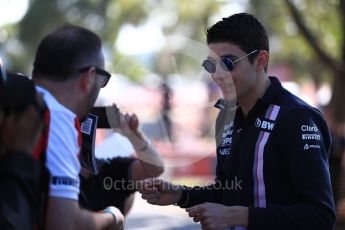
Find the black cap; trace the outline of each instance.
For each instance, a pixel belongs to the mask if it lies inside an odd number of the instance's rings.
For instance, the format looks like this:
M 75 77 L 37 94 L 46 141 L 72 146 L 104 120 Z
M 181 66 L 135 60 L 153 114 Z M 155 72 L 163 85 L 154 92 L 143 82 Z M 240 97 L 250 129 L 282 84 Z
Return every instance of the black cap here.
M 26 76 L 22 74 L 18 73 L 7 73 L 7 79 L 4 85 L 2 92 L 1 98 L 0 102 L 3 107 L 19 107 L 27 105 L 32 104 L 35 102 L 36 98 L 36 91 L 34 83 Z

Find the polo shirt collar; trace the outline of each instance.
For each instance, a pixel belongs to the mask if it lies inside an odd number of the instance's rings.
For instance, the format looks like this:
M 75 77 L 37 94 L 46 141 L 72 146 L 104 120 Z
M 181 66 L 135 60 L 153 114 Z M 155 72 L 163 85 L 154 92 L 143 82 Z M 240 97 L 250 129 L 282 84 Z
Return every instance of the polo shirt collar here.
M 282 87 L 281 83 L 280 82 L 277 77 L 271 76 L 270 75 L 269 79 L 271 82 L 270 86 L 267 89 L 262 98 L 258 99 L 259 104 L 260 103 L 269 104 L 273 102 L 276 97 L 276 96 Z M 236 109 L 238 107 L 238 103 L 227 101 L 223 99 L 219 99 L 215 104 L 214 107 L 215 107 L 221 110 L 228 108 L 232 109 Z

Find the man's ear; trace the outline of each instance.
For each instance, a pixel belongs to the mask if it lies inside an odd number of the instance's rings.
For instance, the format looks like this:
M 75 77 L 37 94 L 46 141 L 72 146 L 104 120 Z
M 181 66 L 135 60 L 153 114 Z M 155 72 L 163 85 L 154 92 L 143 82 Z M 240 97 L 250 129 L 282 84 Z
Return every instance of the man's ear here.
M 89 94 L 91 90 L 93 83 L 93 82 L 95 79 L 95 68 L 93 67 L 92 66 L 89 70 L 82 73 L 81 72 L 80 81 L 80 86 L 81 90 L 87 94 Z
M 269 53 L 267 51 L 261 50 L 260 50 L 257 58 L 257 62 L 256 71 L 260 71 L 265 68 L 268 64 L 269 58 Z

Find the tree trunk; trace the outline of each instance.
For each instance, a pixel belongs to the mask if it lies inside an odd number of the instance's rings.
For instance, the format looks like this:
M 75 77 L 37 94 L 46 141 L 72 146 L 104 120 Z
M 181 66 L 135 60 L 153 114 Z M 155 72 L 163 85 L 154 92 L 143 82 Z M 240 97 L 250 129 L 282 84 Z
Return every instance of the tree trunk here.
M 333 113 L 332 119 L 335 124 L 340 128 L 339 126 L 344 126 L 345 122 L 345 71 L 343 67 L 341 71 L 334 71 L 333 73 L 334 79 L 333 77 L 332 93 L 332 97 L 330 103 L 330 107 L 333 112 L 332 115 Z
M 337 128 L 343 127 L 345 123 L 345 38 L 344 40 L 345 32 L 345 0 L 340 0 L 339 12 L 341 19 L 341 23 L 343 35 L 342 56 L 342 60 L 337 60 L 335 59 L 323 49 L 319 42 L 304 22 L 303 18 L 298 10 L 291 0 L 285 0 L 286 3 L 291 13 L 291 15 L 301 33 L 311 47 L 315 52 L 319 58 L 322 63 L 330 70 L 333 76 L 332 89 L 332 96 L 329 107 L 332 112 L 331 115 L 332 123 L 334 123 Z

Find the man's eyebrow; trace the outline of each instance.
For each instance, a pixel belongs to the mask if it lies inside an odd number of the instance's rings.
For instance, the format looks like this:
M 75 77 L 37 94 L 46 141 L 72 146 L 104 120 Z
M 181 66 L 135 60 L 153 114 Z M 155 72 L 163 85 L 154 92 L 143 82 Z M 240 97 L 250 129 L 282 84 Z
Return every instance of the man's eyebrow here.
M 226 57 L 233 59 L 237 59 L 238 57 L 238 56 L 231 54 L 225 54 L 227 55 L 222 55 L 221 58 Z

